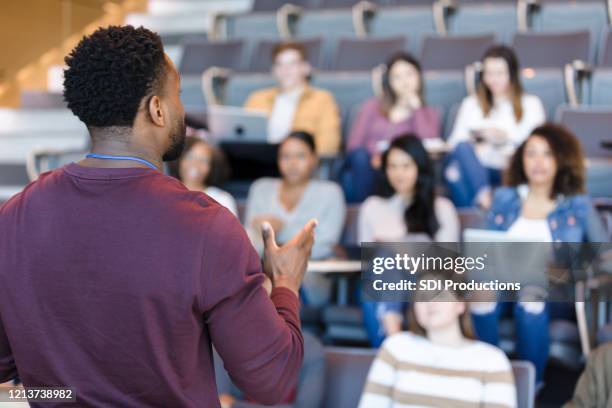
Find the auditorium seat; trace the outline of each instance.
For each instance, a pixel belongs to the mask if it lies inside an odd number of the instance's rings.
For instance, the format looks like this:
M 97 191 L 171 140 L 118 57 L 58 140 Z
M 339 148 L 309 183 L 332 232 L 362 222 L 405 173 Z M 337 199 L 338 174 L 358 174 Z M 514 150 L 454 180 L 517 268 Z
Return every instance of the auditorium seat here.
M 432 6 L 407 6 L 403 7 L 379 7 L 374 13 L 369 26 L 369 32 L 372 37 L 386 37 L 398 35 L 407 36 L 409 49 L 413 54 L 418 55 L 420 51 L 422 39 L 426 35 L 431 35 L 436 34 L 432 9 Z
M 186 111 L 199 111 L 204 110 L 207 104 L 202 91 L 202 82 L 201 75 L 183 75 L 181 78 L 181 100 Z
M 231 14 L 227 15 L 221 14 L 217 14 L 217 22 L 220 26 L 221 34 L 222 38 L 252 40 L 254 39 L 273 38 L 279 39 L 279 35 L 277 23 L 277 17 L 275 12 L 254 12 L 256 13 L 236 14 Z
M 183 54 L 179 66 L 179 70 L 182 75 L 200 75 L 204 71 L 212 66 L 232 69 L 237 70 L 241 69 L 243 62 L 244 42 L 241 40 L 232 40 L 215 42 L 206 40 L 204 41 L 194 41 L 187 41 L 183 46 Z
M 323 407 L 344 408 L 353 408 L 357 407 L 365 384 L 370 367 L 376 355 L 377 350 L 373 349 L 349 348 L 341 347 L 325 347 L 326 363 L 326 388 L 324 394 L 324 400 Z
M 590 78 L 589 96 L 587 99 L 590 105 L 612 105 L 612 67 L 608 68 L 598 68 L 593 71 Z
M 312 7 L 313 0 L 290 0 L 285 1 L 273 0 L 253 0 L 251 11 L 254 12 L 274 12 L 278 10 L 283 4 L 288 3 L 301 7 L 308 8 Z
M 377 349 L 350 348 L 344 347 L 325 347 L 326 361 L 326 387 L 323 407 L 346 408 L 355 408 L 358 404 L 372 363 L 376 357 Z M 511 365 L 515 381 L 517 396 L 517 408 L 533 408 L 535 404 L 535 369 L 532 363 L 527 361 L 518 361 L 512 360 Z
M 589 30 L 591 35 L 589 49 L 591 57 L 595 55 L 601 35 L 608 23 L 606 5 L 604 0 L 568 0 L 564 1 L 554 0 L 548 0 L 540 3 L 542 4 L 532 9 L 531 18 L 533 31 L 551 32 Z
M 225 83 L 219 91 L 220 102 L 226 105 L 235 106 L 242 106 L 248 97 L 253 91 L 275 85 L 275 80 L 271 75 L 267 74 L 233 74 L 228 77 Z
M 574 32 L 542 33 L 519 33 L 515 34 L 512 45 L 518 57 L 522 67 L 545 68 L 562 68 L 565 64 L 573 62 L 575 60 L 581 60 L 587 62 L 591 61 L 591 56 L 589 50 L 589 43 L 590 35 L 589 31 L 578 31 Z
M 275 46 L 279 43 L 278 40 L 262 40 L 258 42 L 250 56 L 247 68 L 247 72 L 255 73 L 264 72 L 270 72 L 272 68 L 272 53 Z M 313 38 L 309 39 L 304 39 L 296 41 L 305 47 L 309 62 L 315 70 L 324 68 L 323 65 L 322 38 Z
M 425 85 L 425 98 L 428 105 L 439 108 L 442 112 L 442 123 L 445 123 L 446 117 L 452 106 L 461 102 L 467 94 L 463 72 L 459 71 L 425 71 L 424 75 Z
M 299 38 L 304 38 L 320 36 L 324 33 L 324 38 L 329 39 L 336 39 L 342 37 L 350 37 L 355 36 L 355 32 L 353 22 L 353 17 L 350 9 L 348 10 L 320 10 L 306 11 L 300 14 L 295 24 L 295 36 Z
M 557 108 L 560 105 L 566 103 L 566 95 L 564 85 L 563 72 L 559 69 L 539 69 L 527 68 L 522 70 L 522 82 L 525 92 L 538 96 L 541 100 L 544 106 L 546 113 L 547 119 L 553 119 Z
M 585 155 L 589 158 L 607 159 L 612 160 L 612 107 L 589 107 L 571 108 L 567 106 L 561 106 L 557 115 L 557 120 L 573 131 L 581 141 Z M 610 148 L 606 148 L 602 145 L 606 142 L 610 144 Z
M 63 94 L 61 93 L 33 90 L 26 90 L 21 92 L 21 109 L 57 109 L 66 108 L 66 104 L 63 98 Z
M 406 50 L 406 38 L 401 36 L 396 37 L 382 38 L 353 39 L 351 38 L 343 38 L 339 40 L 330 63 L 330 69 L 338 71 L 360 71 L 369 70 L 384 62 L 395 53 Z
M 602 33 L 602 37 L 600 49 L 598 55 L 598 65 L 600 66 L 612 68 L 612 29 L 608 29 Z
M 465 66 L 479 60 L 485 52 L 495 41 L 495 36 L 492 34 L 484 35 L 456 36 L 426 36 L 424 39 L 421 54 L 421 63 L 424 69 L 429 70 L 463 70 Z
M 135 13 L 130 13 L 125 20 L 125 24 L 129 24 L 136 27 L 143 26 L 163 36 L 172 35 L 177 35 L 181 36 L 194 34 L 201 35 L 208 31 L 210 20 L 207 12 L 203 11 L 196 11 L 198 12 L 184 13 L 155 14 Z
M 585 154 L 589 160 L 587 164 L 587 190 L 592 197 L 612 197 L 612 190 L 609 176 L 612 172 L 612 132 L 612 107 L 588 107 L 572 108 L 564 106 L 559 109 L 557 116 L 558 121 L 573 131 L 580 140 Z
M 512 1 L 507 2 L 493 1 L 490 0 L 482 2 L 463 2 L 451 10 L 447 15 L 447 33 L 455 35 L 467 35 L 495 33 L 498 40 L 505 43 L 509 43 L 513 35 L 517 30 L 517 10 L 516 3 Z
M 334 96 L 344 118 L 348 115 L 352 106 L 361 103 L 374 94 L 371 85 L 371 75 L 369 71 L 363 72 L 320 72 L 313 75 L 312 85 L 330 91 Z

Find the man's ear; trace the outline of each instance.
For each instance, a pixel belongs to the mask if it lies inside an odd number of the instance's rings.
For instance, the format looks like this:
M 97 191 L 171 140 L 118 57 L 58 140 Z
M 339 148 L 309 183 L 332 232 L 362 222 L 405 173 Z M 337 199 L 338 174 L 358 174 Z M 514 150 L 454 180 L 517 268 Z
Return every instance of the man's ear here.
M 161 99 L 156 94 L 149 99 L 147 110 L 152 122 L 156 125 L 160 127 L 165 127 L 165 116 L 162 107 Z

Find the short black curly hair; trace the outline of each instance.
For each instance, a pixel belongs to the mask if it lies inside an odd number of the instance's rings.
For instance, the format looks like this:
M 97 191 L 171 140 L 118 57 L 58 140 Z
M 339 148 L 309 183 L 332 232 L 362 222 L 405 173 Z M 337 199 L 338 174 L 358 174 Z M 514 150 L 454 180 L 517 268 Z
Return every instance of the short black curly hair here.
M 111 26 L 99 29 L 92 34 L 83 38 L 64 60 L 68 68 L 64 71 L 64 98 L 72 112 L 89 127 L 108 127 L 113 126 L 132 127 L 141 101 L 148 95 L 162 93 L 166 66 L 164 50 L 159 35 L 142 27 L 136 28 L 129 26 Z

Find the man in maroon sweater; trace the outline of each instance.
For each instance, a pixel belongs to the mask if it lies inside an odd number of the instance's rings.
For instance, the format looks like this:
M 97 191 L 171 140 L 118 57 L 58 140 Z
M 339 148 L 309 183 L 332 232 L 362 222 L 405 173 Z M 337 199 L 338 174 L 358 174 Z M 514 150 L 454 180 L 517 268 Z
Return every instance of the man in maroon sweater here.
M 161 174 L 162 161 L 177 158 L 184 142 L 184 111 L 179 97 L 180 79 L 174 64 L 165 56 L 159 36 L 145 29 L 127 26 L 103 28 L 82 40 L 66 59 L 64 95 L 70 109 L 88 126 L 92 139 L 92 153 L 84 160 L 45 174 L 0 208 L 0 384 L 19 375 L 25 386 L 73 387 L 79 407 L 219 407 L 210 346 L 214 344 L 234 382 L 251 398 L 267 405 L 281 400 L 295 388 L 303 356 L 303 339 L 300 331 L 298 291 L 312 246 L 315 222 L 310 222 L 291 242 L 277 248 L 271 228 L 266 228 L 265 270 L 272 279 L 271 295 L 263 288 L 265 278 L 259 258 L 238 221 L 230 212 L 203 193 L 189 191 L 179 181 Z

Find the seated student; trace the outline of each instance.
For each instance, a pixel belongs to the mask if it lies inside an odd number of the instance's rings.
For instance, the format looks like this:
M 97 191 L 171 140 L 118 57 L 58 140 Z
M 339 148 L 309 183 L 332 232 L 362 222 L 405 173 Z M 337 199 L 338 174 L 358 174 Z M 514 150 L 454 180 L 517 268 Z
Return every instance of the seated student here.
M 193 137 L 188 137 L 181 157 L 171 170 L 174 176 L 183 182 L 188 189 L 195 191 L 202 191 L 221 204 L 230 210 L 234 215 L 238 216 L 237 207 L 235 200 L 232 195 L 218 187 L 224 183 L 228 176 L 229 170 L 222 152 L 201 139 Z
M 314 139 L 308 132 L 294 131 L 280 143 L 278 157 L 278 163 L 281 179 L 263 178 L 254 182 L 250 189 L 247 201 L 245 226 L 254 246 L 261 252 L 263 245 L 261 238 L 261 224 L 267 221 L 275 231 L 278 242 L 287 242 L 309 219 L 316 218 L 319 222 L 317 226 L 312 254 L 312 259 L 323 259 L 333 257 L 335 247 L 339 242 L 344 224 L 346 209 L 343 195 L 339 186 L 333 182 L 313 179 L 313 174 L 318 165 L 318 161 Z M 302 288 L 306 303 L 315 306 L 319 306 L 327 302 L 331 294 L 331 281 L 320 274 L 306 274 Z
M 380 97 L 374 97 L 363 104 L 352 127 L 348 141 L 348 154 L 341 174 L 343 188 L 349 202 L 361 202 L 374 192 L 377 171 L 380 167 L 382 154 L 387 148 L 392 138 L 399 134 L 413 133 L 422 138 L 440 137 L 440 112 L 436 109 L 426 106 L 424 96 L 424 84 L 422 72 L 419 62 L 411 55 L 404 53 L 397 53 L 387 61 L 382 80 L 382 93 Z
M 479 205 L 487 209 L 490 204 L 490 187 L 501 183 L 501 172 L 506 166 L 507 160 L 514 150 L 530 133 L 537 126 L 545 122 L 545 112 L 539 97 L 524 93 L 521 83 L 519 63 L 512 49 L 506 46 L 494 46 L 487 51 L 483 58 L 483 70 L 482 77 L 477 86 L 477 93 L 465 98 L 461 105 L 448 143 L 456 149 L 448 156 L 445 177 L 454 203 L 459 207 Z
M 586 366 L 578 381 L 572 400 L 567 403 L 563 408 L 604 408 L 612 406 L 612 343 L 605 343 L 600 346 L 589 354 Z
M 455 242 L 459 241 L 460 227 L 458 215 L 452 203 L 447 199 L 435 194 L 435 176 L 433 163 L 419 138 L 412 134 L 406 134 L 394 139 L 381 158 L 385 176 L 381 188 L 385 196 L 371 196 L 361 205 L 358 221 L 358 242 L 391 242 L 404 241 L 409 234 L 413 239 L 417 234 L 422 241 Z M 402 329 L 402 304 L 384 302 L 363 302 L 364 321 L 372 346 L 378 346 L 386 334 L 392 334 Z
M 487 216 L 488 229 L 507 231 L 509 235 L 530 242 L 608 242 L 607 236 L 601 221 L 588 196 L 584 194 L 585 188 L 585 164 L 581 146 L 577 138 L 564 127 L 552 124 L 546 124 L 533 130 L 531 134 L 517 149 L 511 160 L 507 174 L 506 187 L 500 188 L 495 192 L 491 209 Z M 542 302 L 521 302 L 512 304 L 517 330 L 517 349 L 519 358 L 532 361 L 536 368 L 538 382 L 542 379 L 549 352 L 548 323 L 550 313 L 568 316 L 573 305 L 565 305 L 565 311 L 562 304 L 546 304 Z M 475 327 L 480 339 L 498 345 L 499 338 L 498 327 L 500 315 L 509 311 L 510 303 L 482 303 L 472 308 Z
M 388 337 L 382 345 L 370 369 L 358 408 L 442 406 L 455 407 L 516 407 L 516 393 L 511 366 L 505 354 L 497 348 L 473 339 L 469 313 L 462 293 L 451 291 L 441 291 L 435 299 L 416 301 L 410 309 L 409 324 L 410 332 L 401 332 Z M 458 275 L 454 274 L 444 279 L 456 279 Z M 431 275 L 427 274 L 423 277 L 431 280 Z M 417 291 L 417 300 L 420 295 Z
M 340 146 L 340 113 L 333 96 L 327 91 L 311 87 L 308 82 L 311 71 L 311 67 L 307 60 L 306 50 L 301 44 L 288 42 L 279 44 L 274 48 L 272 56 L 273 64 L 272 71 L 278 83 L 276 87 L 256 91 L 249 96 L 245 104 L 246 109 L 266 111 L 269 115 L 268 140 L 273 143 L 279 143 L 291 130 L 305 130 L 314 136 L 319 154 L 327 156 L 337 154 Z
M 321 407 L 325 385 L 325 371 L 326 365 L 324 349 L 320 341 L 314 336 L 308 332 L 303 332 L 304 344 L 304 361 L 300 371 L 299 382 L 296 389 L 290 395 L 286 397 L 282 403 L 275 406 L 278 408 L 314 408 Z M 243 396 L 237 388 L 232 385 L 229 393 L 225 393 L 220 395 L 221 408 L 256 408 L 271 407 L 268 405 L 262 405 L 252 401 L 247 397 Z M 225 372 L 220 375 L 227 375 Z M 228 382 L 232 381 L 227 378 Z

